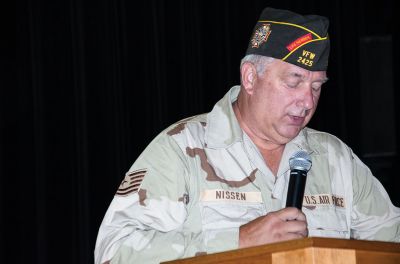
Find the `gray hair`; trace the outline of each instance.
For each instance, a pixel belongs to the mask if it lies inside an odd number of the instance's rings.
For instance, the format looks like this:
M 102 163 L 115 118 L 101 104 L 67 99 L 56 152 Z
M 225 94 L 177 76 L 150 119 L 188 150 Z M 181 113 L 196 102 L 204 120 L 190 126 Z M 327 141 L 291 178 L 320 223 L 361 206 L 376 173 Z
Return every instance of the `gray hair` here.
M 274 58 L 260 55 L 252 54 L 248 54 L 250 55 L 246 55 L 241 61 L 240 68 L 244 65 L 243 64 L 248 62 L 253 64 L 256 68 L 256 69 L 258 76 L 262 75 L 265 71 L 266 70 L 268 65 L 272 63 L 274 60 Z

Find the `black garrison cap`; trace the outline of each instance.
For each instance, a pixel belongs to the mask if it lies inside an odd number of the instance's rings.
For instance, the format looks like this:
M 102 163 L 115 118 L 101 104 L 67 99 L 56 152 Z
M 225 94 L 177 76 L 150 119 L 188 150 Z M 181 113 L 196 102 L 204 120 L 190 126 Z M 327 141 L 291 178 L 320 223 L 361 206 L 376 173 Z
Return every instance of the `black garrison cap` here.
M 266 7 L 263 11 L 255 27 L 247 50 L 246 55 L 255 54 L 276 58 L 311 71 L 323 71 L 327 70 L 330 45 L 327 30 L 330 23 L 326 17 L 315 15 L 307 15 L 303 16 L 290 11 L 270 8 Z

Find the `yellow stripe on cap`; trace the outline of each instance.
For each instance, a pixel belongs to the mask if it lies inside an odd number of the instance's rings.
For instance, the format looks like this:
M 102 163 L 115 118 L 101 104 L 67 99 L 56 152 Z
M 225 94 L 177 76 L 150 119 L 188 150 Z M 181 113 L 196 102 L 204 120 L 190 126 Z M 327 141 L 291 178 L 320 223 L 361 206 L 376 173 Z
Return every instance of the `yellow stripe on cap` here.
M 290 55 L 301 47 L 309 43 L 319 41 L 327 40 L 327 37 L 324 38 L 316 39 L 315 39 L 308 41 L 300 45 L 287 54 L 284 58 L 280 59 L 283 61 L 285 61 Z
M 299 28 L 311 33 L 320 39 L 322 39 L 323 38 L 316 33 L 311 30 L 299 25 L 291 23 L 283 22 L 274 21 L 266 20 L 261 20 L 257 22 L 264 23 L 273 23 L 278 24 L 287 25 Z

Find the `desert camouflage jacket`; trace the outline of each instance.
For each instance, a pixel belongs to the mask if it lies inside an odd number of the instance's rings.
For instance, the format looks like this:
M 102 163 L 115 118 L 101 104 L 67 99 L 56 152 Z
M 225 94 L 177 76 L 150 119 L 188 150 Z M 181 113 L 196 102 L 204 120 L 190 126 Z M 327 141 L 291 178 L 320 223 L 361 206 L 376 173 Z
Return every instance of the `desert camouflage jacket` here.
M 233 249 L 237 248 L 239 226 L 267 213 L 285 207 L 289 175 L 289 158 L 297 150 L 306 150 L 312 158 L 312 167 L 308 174 L 302 211 L 306 214 L 310 236 L 380 240 L 400 242 L 400 209 L 393 206 L 385 190 L 369 170 L 345 144 L 332 135 L 306 128 L 294 139 L 286 145 L 277 176 L 273 175 L 264 162 L 263 157 L 249 138 L 241 129 L 232 109 L 232 104 L 236 99 L 240 88 L 236 85 L 215 106 L 211 112 L 183 120 L 171 126 L 157 136 L 138 158 L 124 178 L 105 216 L 99 231 L 95 251 L 95 263 L 158 263 L 162 261 Z

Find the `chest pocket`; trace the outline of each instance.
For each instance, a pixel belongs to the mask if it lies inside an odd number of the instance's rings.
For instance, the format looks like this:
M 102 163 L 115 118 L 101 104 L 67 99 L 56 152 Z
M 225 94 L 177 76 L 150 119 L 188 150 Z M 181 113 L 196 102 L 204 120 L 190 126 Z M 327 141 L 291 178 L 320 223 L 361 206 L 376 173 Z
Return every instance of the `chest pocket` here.
M 200 208 L 202 220 L 203 231 L 210 230 L 220 229 L 235 228 L 256 218 L 265 214 L 265 210 L 262 203 L 252 203 L 217 201 L 219 202 L 200 202 Z
M 333 207 L 317 207 L 314 209 L 308 209 L 303 206 L 303 211 L 306 215 L 307 219 L 309 232 L 309 236 L 313 237 L 320 237 L 343 238 L 350 238 L 350 231 L 348 227 L 346 217 L 346 213 L 345 209 L 340 209 Z
M 221 251 L 221 249 L 235 249 L 234 240 L 238 240 L 238 227 L 256 218 L 265 214 L 265 210 L 263 204 L 257 202 L 253 203 L 233 201 L 203 201 L 199 203 L 201 216 L 203 234 L 203 241 L 207 252 L 211 253 Z

